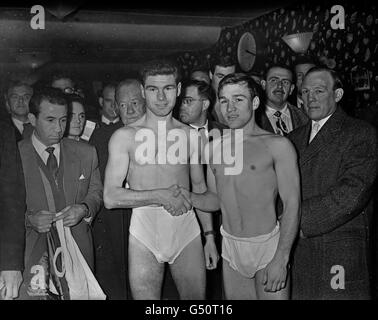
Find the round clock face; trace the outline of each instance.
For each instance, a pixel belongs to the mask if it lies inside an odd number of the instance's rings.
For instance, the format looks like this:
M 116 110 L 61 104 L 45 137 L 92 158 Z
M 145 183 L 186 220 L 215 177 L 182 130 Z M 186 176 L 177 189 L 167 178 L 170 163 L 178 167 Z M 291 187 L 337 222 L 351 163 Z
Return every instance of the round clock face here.
M 241 37 L 238 44 L 237 55 L 238 61 L 241 69 L 245 72 L 247 72 L 251 70 L 254 64 L 256 57 L 256 42 L 254 36 L 249 32 L 245 32 Z

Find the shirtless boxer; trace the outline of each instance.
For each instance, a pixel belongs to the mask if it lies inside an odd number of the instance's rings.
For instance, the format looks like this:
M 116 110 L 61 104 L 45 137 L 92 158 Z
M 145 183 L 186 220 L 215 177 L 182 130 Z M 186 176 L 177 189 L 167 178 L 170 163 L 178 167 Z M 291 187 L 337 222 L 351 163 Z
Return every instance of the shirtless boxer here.
M 142 68 L 142 92 L 146 102 L 146 114 L 132 124 L 115 131 L 109 143 L 109 158 L 105 173 L 104 194 L 104 203 L 107 208 L 134 208 L 130 226 L 129 249 L 129 275 L 132 294 L 134 299 L 160 299 L 165 262 L 169 263 L 174 280 L 181 299 L 205 299 L 205 260 L 200 235 L 200 229 L 188 195 L 183 190 L 192 188 L 192 192 L 209 196 L 213 203 L 217 202 L 217 195 L 208 193 L 200 163 L 189 164 L 191 159 L 198 159 L 198 150 L 190 146 L 190 139 L 186 140 L 188 153 L 182 155 L 187 163 L 171 164 L 169 158 L 165 163 L 161 158 L 162 141 L 166 143 L 167 150 L 175 142 L 157 139 L 147 146 L 149 150 L 154 150 L 151 161 L 143 162 L 143 155 L 138 151 L 144 142 L 137 138 L 144 132 L 152 133 L 154 137 L 158 137 L 162 125 L 167 132 L 175 129 L 189 137 L 190 127 L 172 118 L 172 111 L 181 88 L 177 68 L 170 63 L 155 61 Z M 121 188 L 126 178 L 129 185 L 129 189 Z M 197 201 L 194 193 L 193 199 Z
M 226 299 L 289 299 L 288 274 L 287 270 L 291 248 L 297 233 L 300 214 L 299 206 L 300 202 L 299 181 L 296 153 L 288 139 L 261 129 L 256 125 L 254 114 L 259 104 L 258 87 L 251 78 L 243 74 L 232 74 L 225 77 L 220 83 L 218 91 L 221 112 L 232 130 L 221 138 L 215 139 L 208 145 L 210 168 L 207 181 L 209 190 L 217 193 L 220 203 L 223 224 L 221 228 L 222 240 L 223 275 Z M 225 164 L 214 164 L 213 160 L 221 151 L 220 146 L 227 147 L 229 143 L 235 144 L 242 144 L 243 148 L 243 169 L 239 175 L 225 175 Z M 278 193 L 283 201 L 284 211 L 280 222 L 276 220 L 275 203 Z M 243 136 L 238 138 L 233 129 L 243 129 Z M 197 205 L 193 199 L 193 206 Z

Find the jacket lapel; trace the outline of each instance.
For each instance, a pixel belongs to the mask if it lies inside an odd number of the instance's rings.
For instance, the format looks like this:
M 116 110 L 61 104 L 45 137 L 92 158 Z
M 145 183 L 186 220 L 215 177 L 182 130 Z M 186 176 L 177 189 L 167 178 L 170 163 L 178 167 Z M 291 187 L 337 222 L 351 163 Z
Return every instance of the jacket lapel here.
M 61 149 L 64 173 L 63 180 L 63 184 L 66 200 L 67 205 L 75 203 L 77 193 L 78 189 L 78 182 L 80 175 L 80 169 L 81 165 L 80 160 L 77 155 L 74 148 L 73 148 L 63 139 L 61 143 Z
M 302 166 L 310 160 L 320 152 L 327 149 L 335 139 L 339 136 L 338 132 L 340 131 L 345 116 L 342 110 L 338 106 L 338 109 L 334 113 L 323 126 L 313 139 L 311 143 L 306 146 L 303 150 L 303 152 L 299 162 Z M 306 128 L 306 139 L 302 139 L 302 143 L 307 145 L 310 135 L 312 122 L 310 120 Z

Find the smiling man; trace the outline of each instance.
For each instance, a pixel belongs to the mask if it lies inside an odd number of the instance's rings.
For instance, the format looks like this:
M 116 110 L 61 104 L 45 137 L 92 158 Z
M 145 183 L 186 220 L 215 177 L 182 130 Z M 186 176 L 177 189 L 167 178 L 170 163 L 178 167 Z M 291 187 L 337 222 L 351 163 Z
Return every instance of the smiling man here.
M 104 203 L 107 208 L 133 208 L 130 226 L 129 247 L 129 277 L 133 299 L 160 299 L 164 273 L 165 263 L 169 263 L 172 275 L 182 299 L 205 299 L 205 260 L 200 235 L 200 228 L 188 196 L 182 192 L 179 187 L 187 189 L 191 187 L 194 192 L 203 193 L 207 190 L 201 164 L 189 164 L 190 159 L 198 159 L 198 150 L 180 155 L 186 163 L 173 164 L 158 155 L 166 155 L 164 151 L 177 142 L 166 139 L 152 139 L 152 143 L 148 145 L 147 153 L 152 150 L 153 163 L 142 163 L 137 150 L 142 143 L 149 143 L 138 140 L 137 136 L 146 131 L 155 137 L 159 136 L 159 128 L 163 127 L 167 132 L 174 130 L 189 138 L 190 128 L 172 117 L 172 110 L 181 91 L 178 67 L 167 61 L 153 61 L 143 66 L 141 71 L 142 87 L 142 94 L 146 101 L 146 113 L 137 121 L 115 131 L 109 143 L 109 158 L 105 173 Z M 185 143 L 190 139 L 179 139 L 178 143 L 187 150 L 196 150 Z M 122 187 L 126 178 L 129 188 Z
M 262 88 L 265 90 L 265 106 L 256 112 L 256 121 L 260 127 L 268 131 L 285 136 L 294 129 L 307 123 L 308 119 L 305 113 L 301 110 L 288 102 L 288 98 L 294 90 L 293 77 L 292 71 L 286 65 L 274 65 L 268 69 L 264 80 L 261 81 Z
M 207 181 L 209 190 L 217 193 L 222 213 L 222 222 L 221 231 L 222 237 L 223 277 L 226 299 L 289 299 L 289 284 L 288 265 L 291 248 L 297 234 L 299 219 L 299 176 L 294 148 L 288 139 L 261 129 L 255 122 L 255 111 L 259 105 L 258 84 L 249 76 L 242 74 L 232 74 L 227 76 L 220 82 L 218 93 L 221 113 L 232 131 L 210 142 L 208 146 L 210 151 L 208 177 Z M 237 157 L 243 157 L 243 169 L 241 173 L 232 175 L 225 174 L 225 163 L 216 164 L 213 160 L 225 146 L 231 144 Z M 275 204 L 278 193 L 284 205 L 284 209 L 280 223 L 276 219 Z M 243 130 L 242 139 L 236 136 L 236 130 Z M 243 152 L 237 152 L 237 145 L 242 145 Z

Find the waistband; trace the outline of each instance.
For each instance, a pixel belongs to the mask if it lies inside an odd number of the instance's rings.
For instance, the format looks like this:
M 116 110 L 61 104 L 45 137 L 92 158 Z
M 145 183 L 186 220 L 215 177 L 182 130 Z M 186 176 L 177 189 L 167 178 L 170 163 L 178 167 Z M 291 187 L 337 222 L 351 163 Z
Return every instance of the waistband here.
M 270 233 L 266 234 L 260 235 L 253 237 L 237 237 L 232 235 L 228 233 L 224 230 L 223 225 L 221 225 L 220 230 L 221 233 L 223 237 L 237 241 L 259 243 L 267 241 L 272 238 L 279 232 L 280 228 L 279 222 L 278 220 L 275 227 Z
M 163 206 L 143 206 L 141 207 L 133 208 L 132 211 L 134 213 L 140 212 L 138 213 L 144 212 L 142 213 L 149 212 L 164 212 L 170 214 L 167 210 L 165 210 Z M 184 215 L 189 214 L 193 212 L 194 213 L 193 209 L 189 209 L 187 213 L 183 214 Z M 176 216 L 178 217 L 182 216 L 180 215 L 181 216 Z

